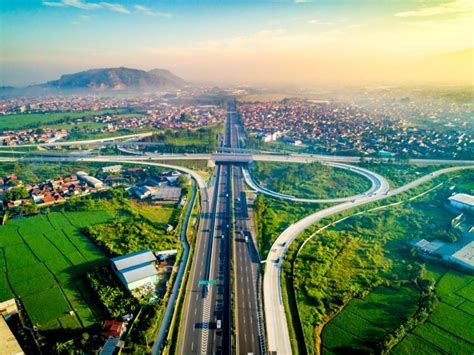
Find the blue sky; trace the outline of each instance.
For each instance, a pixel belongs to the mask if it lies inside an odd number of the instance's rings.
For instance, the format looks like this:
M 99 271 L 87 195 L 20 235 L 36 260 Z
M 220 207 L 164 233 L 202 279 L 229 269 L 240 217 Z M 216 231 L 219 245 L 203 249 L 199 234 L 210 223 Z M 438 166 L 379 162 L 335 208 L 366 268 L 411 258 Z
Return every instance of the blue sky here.
M 249 81 L 259 73 L 259 68 L 272 68 L 279 71 L 282 67 L 298 65 L 298 57 L 304 61 L 306 70 L 330 53 L 342 59 L 349 53 L 361 62 L 367 61 L 370 51 L 372 57 L 400 56 L 400 59 L 459 50 L 472 47 L 472 32 L 466 32 L 466 24 L 472 17 L 472 6 L 466 1 L 362 1 L 225 1 L 79 0 L 1 0 L 0 13 L 1 85 L 22 85 L 53 79 L 64 73 L 95 67 L 126 66 L 148 69 L 155 67 L 166 67 L 192 80 L 227 81 Z M 436 43 L 427 33 L 428 29 L 434 35 L 442 35 Z

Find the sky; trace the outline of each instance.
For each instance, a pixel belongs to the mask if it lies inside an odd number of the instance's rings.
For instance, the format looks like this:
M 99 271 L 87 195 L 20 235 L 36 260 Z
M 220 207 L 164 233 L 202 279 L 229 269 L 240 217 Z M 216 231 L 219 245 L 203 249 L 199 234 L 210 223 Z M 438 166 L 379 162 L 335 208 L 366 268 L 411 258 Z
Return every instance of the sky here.
M 126 66 L 140 69 L 165 68 L 189 81 L 208 83 L 314 85 L 322 84 L 415 83 L 474 84 L 473 72 L 474 22 L 474 0 L 427 1 L 421 0 L 275 0 L 271 1 L 151 0 L 0 0 L 0 85 L 22 86 L 57 79 L 60 75 L 95 68 Z

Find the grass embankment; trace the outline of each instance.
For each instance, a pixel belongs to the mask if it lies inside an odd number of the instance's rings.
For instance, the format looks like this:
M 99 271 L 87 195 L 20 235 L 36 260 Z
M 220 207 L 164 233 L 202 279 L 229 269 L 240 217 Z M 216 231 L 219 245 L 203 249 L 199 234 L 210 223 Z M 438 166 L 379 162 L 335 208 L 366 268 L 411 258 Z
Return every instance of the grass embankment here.
M 335 168 L 317 163 L 302 164 L 292 163 L 257 162 L 253 164 L 252 172 L 253 176 L 260 184 L 273 191 L 303 198 L 331 198 L 346 197 L 365 192 L 371 187 L 371 182 L 366 178 L 358 174 L 345 170 Z
M 415 258 L 406 243 L 418 237 L 441 237 L 450 231 L 445 219 L 439 220 L 440 211 L 446 211 L 443 203 L 452 192 L 449 187 L 455 185 L 461 192 L 474 176 L 473 171 L 465 171 L 449 183 L 445 176 L 406 194 L 412 196 L 444 180 L 445 184 L 419 199 L 373 213 L 368 213 L 349 219 L 320 233 L 304 247 L 296 260 L 291 260 L 302 241 L 313 231 L 341 216 L 335 216 L 323 221 L 300 237 L 290 248 L 288 263 L 284 265 L 284 278 L 291 274 L 290 262 L 294 262 L 294 292 L 300 312 L 306 346 L 308 353 L 317 353 L 321 341 L 317 334 L 325 325 L 322 335 L 322 350 L 327 352 L 350 351 L 374 351 L 390 340 L 391 347 L 399 341 L 392 333 L 396 329 L 402 334 L 409 332 L 427 317 L 434 308 L 429 321 L 455 324 L 463 313 L 464 319 L 460 324 L 468 329 L 473 327 L 468 313 L 472 308 L 469 300 L 462 296 L 469 292 L 462 289 L 472 281 L 472 276 L 458 274 L 464 281 L 453 291 L 456 297 L 450 296 L 448 300 L 457 299 L 460 315 L 439 306 L 429 294 L 430 276 L 430 264 L 426 268 L 423 261 Z M 456 335 L 466 342 L 472 341 L 468 335 Z M 435 294 L 444 302 L 438 291 L 438 286 Z M 452 336 L 454 332 L 451 328 L 446 332 Z M 404 197 L 399 196 L 390 200 L 398 200 Z M 288 285 L 288 280 L 284 280 L 283 286 Z M 436 318 L 437 311 L 443 314 Z M 405 339 L 412 339 L 412 334 Z M 294 306 L 289 309 L 295 312 Z
M 177 298 L 176 305 L 171 322 L 166 344 L 163 350 L 163 354 L 173 354 L 177 352 L 178 346 L 181 342 L 180 337 L 182 333 L 181 327 L 183 316 L 185 299 L 188 280 L 194 252 L 197 238 L 196 238 L 200 222 L 199 221 L 199 215 L 200 197 L 199 193 L 196 197 L 187 230 L 187 238 L 190 248 L 188 259 L 180 290 Z
M 288 226 L 313 212 L 325 207 L 325 205 L 319 204 L 310 204 L 298 203 L 273 199 L 263 195 L 258 195 L 254 203 L 254 211 L 255 225 L 257 236 L 257 246 L 261 258 L 265 259 L 273 243 L 278 237 Z

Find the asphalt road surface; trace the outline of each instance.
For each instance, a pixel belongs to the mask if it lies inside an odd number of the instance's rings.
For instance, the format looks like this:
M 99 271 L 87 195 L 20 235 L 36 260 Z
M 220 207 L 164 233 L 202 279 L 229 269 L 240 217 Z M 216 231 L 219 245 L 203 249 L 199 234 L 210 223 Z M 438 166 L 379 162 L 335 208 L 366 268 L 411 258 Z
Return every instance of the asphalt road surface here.
M 232 165 L 232 177 L 233 187 L 232 192 L 234 219 L 234 281 L 236 338 L 236 354 L 264 354 L 264 334 L 263 321 L 261 313 L 260 293 L 261 295 L 260 261 L 256 247 L 255 233 L 250 218 L 247 203 L 242 166 Z M 243 144 L 241 137 L 242 128 L 235 110 L 230 109 L 228 115 L 230 147 L 240 149 Z

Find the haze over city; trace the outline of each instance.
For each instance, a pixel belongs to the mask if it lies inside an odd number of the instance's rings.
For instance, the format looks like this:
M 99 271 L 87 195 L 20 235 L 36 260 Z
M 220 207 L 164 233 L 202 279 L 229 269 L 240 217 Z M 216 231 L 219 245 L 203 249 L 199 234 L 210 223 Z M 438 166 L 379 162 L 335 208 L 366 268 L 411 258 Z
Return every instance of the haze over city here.
M 293 355 L 360 354 L 375 355 L 474 355 L 474 0 L 461 0 L 0 0 L 0 354 Z
M 166 68 L 190 81 L 214 83 L 285 84 L 316 84 L 417 83 L 472 84 L 473 72 L 473 2 L 468 0 L 438 1 L 391 1 L 382 3 L 371 1 L 235 1 L 163 2 L 136 0 L 102 2 L 86 0 L 17 1 L 7 0 L 1 4 L 1 85 L 21 86 L 56 79 L 62 74 L 93 68 L 126 67 L 145 69 L 160 67 Z

